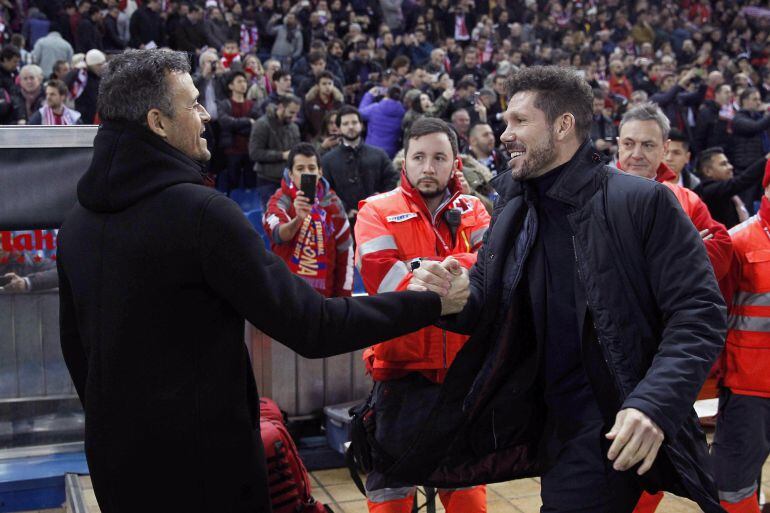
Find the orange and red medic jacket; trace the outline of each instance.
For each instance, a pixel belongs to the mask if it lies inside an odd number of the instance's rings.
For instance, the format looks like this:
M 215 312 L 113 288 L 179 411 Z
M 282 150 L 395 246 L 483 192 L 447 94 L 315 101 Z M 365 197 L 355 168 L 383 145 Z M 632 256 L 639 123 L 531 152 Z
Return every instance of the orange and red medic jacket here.
M 714 237 L 703 241 L 717 280 L 719 281 L 722 292 L 726 298 L 730 295 L 726 289 L 727 285 L 722 283 L 730 271 L 733 252 L 731 239 L 725 226 L 713 219 L 704 202 L 693 192 L 672 182 L 677 177 L 667 164 L 661 162 L 656 172 L 656 180 L 671 189 L 686 214 L 699 232 L 708 229 Z M 622 169 L 618 161 L 618 169 Z
M 475 197 L 461 194 L 461 186 L 457 177 L 450 180 L 448 197 L 432 216 L 419 192 L 413 188 L 402 170 L 401 186 L 389 192 L 374 196 L 360 202 L 355 228 L 356 250 L 356 262 L 368 294 L 372 294 L 405 289 L 412 276 L 411 265 L 414 260 L 425 259 L 443 261 L 445 257 L 452 255 L 467 269 L 476 262 L 476 252 L 480 247 L 491 218 L 481 202 Z M 468 337 L 433 327 L 428 327 L 414 333 L 379 344 L 365 351 L 364 358 L 374 380 L 380 381 L 399 378 L 411 371 L 420 371 L 429 379 L 438 383 L 442 382 L 449 367 Z M 461 209 L 462 214 L 454 238 L 443 214 L 451 208 Z
M 724 384 L 735 393 L 770 398 L 770 199 L 763 197 L 759 213 L 729 230 L 733 240 L 734 254 L 733 274 L 735 281 L 735 292 L 729 312 L 727 338 L 724 355 Z

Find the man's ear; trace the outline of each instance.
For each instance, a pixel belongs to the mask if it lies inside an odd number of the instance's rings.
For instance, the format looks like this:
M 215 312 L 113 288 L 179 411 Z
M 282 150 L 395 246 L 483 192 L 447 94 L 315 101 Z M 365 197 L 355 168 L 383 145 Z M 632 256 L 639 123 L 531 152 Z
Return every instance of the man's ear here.
M 166 124 L 167 122 L 162 114 L 159 109 L 152 109 L 147 113 L 147 117 L 146 117 L 148 128 L 157 135 L 165 139 L 168 135 L 166 130 L 167 126 Z
M 559 119 L 556 124 L 555 131 L 556 139 L 562 141 L 566 138 L 570 131 L 575 129 L 575 118 L 573 114 L 569 113 L 564 113 Z

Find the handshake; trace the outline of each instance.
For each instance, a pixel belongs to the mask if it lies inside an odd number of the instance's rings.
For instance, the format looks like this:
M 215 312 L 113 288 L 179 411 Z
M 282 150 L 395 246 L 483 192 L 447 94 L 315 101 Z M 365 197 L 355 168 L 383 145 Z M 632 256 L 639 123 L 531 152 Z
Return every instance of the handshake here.
M 457 260 L 450 256 L 440 263 L 435 261 L 422 261 L 420 267 L 413 271 L 413 276 L 406 289 L 414 291 L 432 291 L 440 294 L 442 307 L 441 316 L 459 313 L 465 306 L 470 294 L 468 272 Z

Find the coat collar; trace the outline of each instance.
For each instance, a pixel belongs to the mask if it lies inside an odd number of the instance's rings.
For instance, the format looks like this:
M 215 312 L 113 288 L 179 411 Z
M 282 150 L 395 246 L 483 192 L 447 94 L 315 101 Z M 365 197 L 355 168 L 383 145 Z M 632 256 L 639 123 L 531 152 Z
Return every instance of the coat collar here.
M 598 176 L 594 171 L 604 165 L 601 156 L 592 145 L 590 139 L 586 139 L 573 156 L 561 175 L 547 193 L 548 197 L 576 207 L 581 205 L 591 197 L 598 186 Z M 493 179 L 491 184 L 500 196 L 497 208 L 500 208 L 510 200 L 517 196 L 524 194 L 525 182 L 521 180 L 515 180 L 511 178 L 510 169 Z

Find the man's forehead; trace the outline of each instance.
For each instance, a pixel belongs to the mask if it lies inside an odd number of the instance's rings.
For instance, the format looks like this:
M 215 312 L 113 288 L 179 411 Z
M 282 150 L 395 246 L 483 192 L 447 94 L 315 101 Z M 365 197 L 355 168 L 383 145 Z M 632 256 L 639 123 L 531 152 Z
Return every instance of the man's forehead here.
M 656 142 L 662 142 L 662 132 L 660 126 L 653 120 L 633 120 L 627 122 L 622 125 L 619 136 L 623 139 L 631 139 L 636 141 L 647 142 L 651 141 Z
M 409 150 L 409 154 L 413 155 L 419 153 L 434 155 L 442 154 L 445 155 L 452 153 L 452 148 L 447 134 L 440 132 L 436 132 L 418 137 L 410 138 Z

